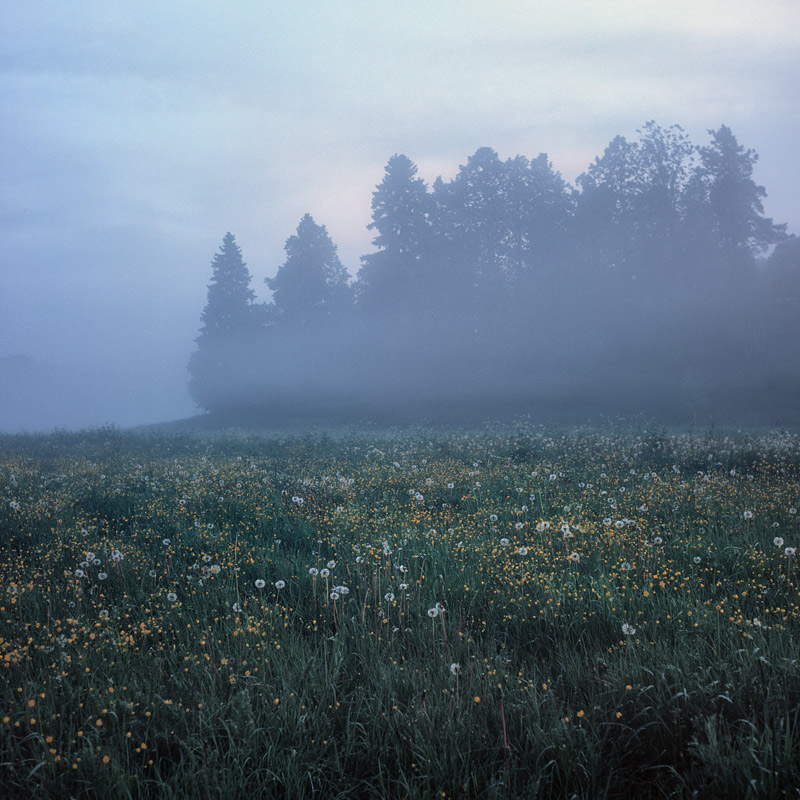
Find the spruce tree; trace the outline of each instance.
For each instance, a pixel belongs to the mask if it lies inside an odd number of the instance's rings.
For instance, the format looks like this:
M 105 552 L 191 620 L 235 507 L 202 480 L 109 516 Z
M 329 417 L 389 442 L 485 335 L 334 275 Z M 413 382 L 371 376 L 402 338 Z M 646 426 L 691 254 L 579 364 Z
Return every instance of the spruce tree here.
M 246 371 L 243 355 L 256 328 L 253 302 L 256 296 L 250 287 L 251 277 L 233 235 L 229 232 L 224 235 L 221 247 L 212 260 L 212 275 L 208 288 L 207 303 L 201 317 L 202 327 L 197 340 L 197 349 L 190 359 L 190 393 L 199 406 L 208 410 L 231 409 L 245 401 L 239 394 L 242 389 L 242 380 Z

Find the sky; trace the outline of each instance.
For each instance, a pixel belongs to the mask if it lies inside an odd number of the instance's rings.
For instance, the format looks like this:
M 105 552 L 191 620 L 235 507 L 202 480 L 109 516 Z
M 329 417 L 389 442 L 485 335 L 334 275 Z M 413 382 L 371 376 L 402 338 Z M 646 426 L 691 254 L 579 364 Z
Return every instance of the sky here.
M 285 261 L 283 246 L 305 212 L 327 227 L 345 266 L 355 276 L 362 255 L 371 251 L 370 201 L 390 156 L 402 152 L 414 161 L 426 182 L 451 178 L 479 147 L 490 146 L 504 158 L 547 153 L 556 170 L 572 183 L 617 134 L 632 138 L 646 121 L 681 125 L 697 145 L 708 142 L 707 130 L 728 124 L 742 145 L 760 154 L 754 177 L 767 191 L 765 213 L 800 235 L 800 152 L 800 4 L 795 0 L 348 0 L 218 0 L 141 0 L 43 0 L 32 3 L 0 0 L 0 170 L 0 358 L 26 356 L 53 371 L 53 391 L 34 396 L 0 384 L 0 430 L 143 423 L 189 416 L 197 411 L 188 395 L 186 365 L 198 331 L 214 254 L 227 230 L 235 234 L 260 299 L 269 298 L 264 282 Z

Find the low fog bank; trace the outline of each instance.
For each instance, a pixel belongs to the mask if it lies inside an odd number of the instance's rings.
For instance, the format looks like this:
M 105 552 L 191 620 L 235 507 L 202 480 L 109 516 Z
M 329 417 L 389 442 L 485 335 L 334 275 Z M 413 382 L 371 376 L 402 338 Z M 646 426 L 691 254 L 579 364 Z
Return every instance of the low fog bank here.
M 0 357 L 0 431 L 7 433 L 44 432 L 56 429 L 77 429 L 111 425 L 127 427 L 185 417 L 197 412 L 188 395 L 185 372 L 170 374 L 143 371 L 131 372 L 123 368 L 56 365 L 36 360 L 26 355 Z
M 205 398 L 218 425 L 311 424 L 462 424 L 527 416 L 536 422 L 572 424 L 596 423 L 611 418 L 645 418 L 678 425 L 800 425 L 800 361 L 796 322 L 800 308 L 795 302 L 768 301 L 762 306 L 751 301 L 719 311 L 712 303 L 672 305 L 658 311 L 630 298 L 619 306 L 603 301 L 593 310 L 574 304 L 563 310 L 543 308 L 527 315 L 527 322 L 508 313 L 488 313 L 478 336 L 453 334 L 430 319 L 388 318 L 363 326 L 342 320 L 332 328 L 283 337 L 273 331 L 262 340 L 250 339 L 247 347 L 221 347 L 213 386 L 205 386 Z

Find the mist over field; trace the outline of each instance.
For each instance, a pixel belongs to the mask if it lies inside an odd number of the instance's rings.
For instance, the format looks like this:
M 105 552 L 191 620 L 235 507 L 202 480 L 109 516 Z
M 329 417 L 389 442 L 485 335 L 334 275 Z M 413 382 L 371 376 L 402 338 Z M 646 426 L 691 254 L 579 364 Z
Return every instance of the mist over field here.
M 678 424 L 800 425 L 800 267 L 796 98 L 800 92 L 800 10 L 790 0 L 640 4 L 550 3 L 407 3 L 389 9 L 357 0 L 337 10 L 319 1 L 278 9 L 246 1 L 233 10 L 172 1 L 132 10 L 122 3 L 9 7 L 0 37 L 0 97 L 5 111 L 0 140 L 4 180 L 0 236 L 0 432 L 138 425 L 192 418 L 209 427 L 352 424 L 468 423 L 525 416 L 541 422 L 585 423 L 624 416 Z

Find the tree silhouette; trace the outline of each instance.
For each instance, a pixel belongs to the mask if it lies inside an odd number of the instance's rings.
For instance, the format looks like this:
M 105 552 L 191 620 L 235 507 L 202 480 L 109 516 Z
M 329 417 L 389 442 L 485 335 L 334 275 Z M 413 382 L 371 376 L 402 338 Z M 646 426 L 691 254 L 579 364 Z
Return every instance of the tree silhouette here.
M 430 265 L 431 247 L 431 199 L 424 181 L 417 176 L 417 166 L 404 155 L 394 154 L 387 163 L 383 179 L 374 192 L 372 202 L 372 221 L 367 228 L 377 232 L 373 242 L 379 251 L 362 257 L 362 266 L 358 275 L 358 297 L 361 307 L 369 312 L 386 314 L 419 303 L 423 291 L 429 290 L 426 272 Z
M 189 364 L 191 397 L 203 408 L 210 410 L 226 405 L 230 396 L 235 404 L 236 388 L 241 388 L 242 372 L 242 353 L 257 328 L 253 302 L 256 296 L 250 287 L 251 277 L 234 236 L 229 231 L 223 238 L 221 247 L 212 260 L 212 275 L 208 288 L 207 303 L 201 317 L 202 326 L 197 340 L 197 350 L 193 353 Z
M 699 148 L 701 163 L 698 173 L 701 185 L 705 192 L 710 215 L 710 222 L 723 258 L 729 267 L 752 266 L 755 256 L 785 237 L 786 225 L 775 225 L 772 220 L 764 216 L 763 200 L 766 195 L 764 187 L 757 185 L 752 178 L 753 168 L 759 157 L 755 152 L 740 145 L 729 127 L 723 124 L 718 130 L 709 130 L 712 140 L 710 144 Z
M 273 302 L 277 324 L 286 328 L 316 323 L 325 318 L 343 313 L 350 303 L 350 292 L 347 272 L 339 259 L 336 246 L 331 239 L 325 226 L 316 224 L 309 213 L 300 220 L 296 234 L 290 237 L 285 244 L 286 260 L 274 277 L 265 281 L 273 293 Z

